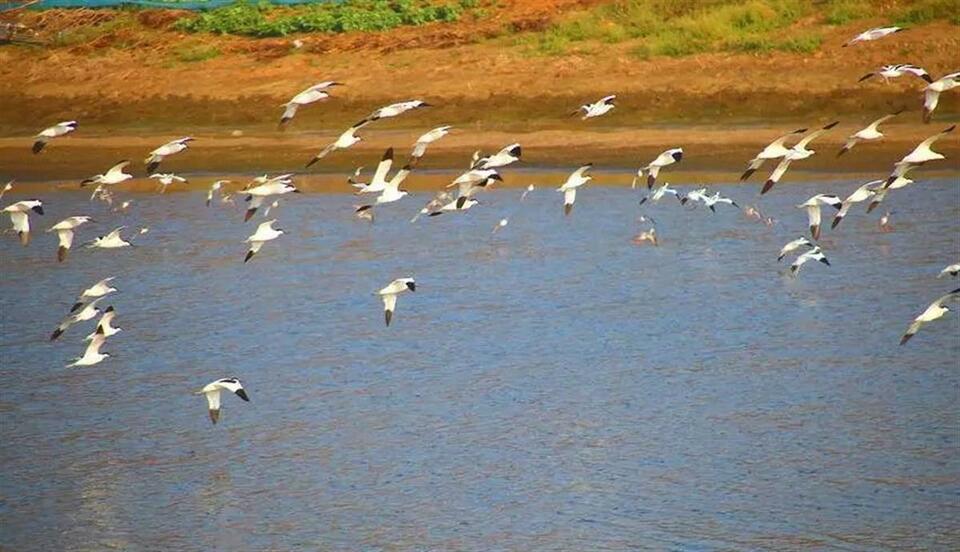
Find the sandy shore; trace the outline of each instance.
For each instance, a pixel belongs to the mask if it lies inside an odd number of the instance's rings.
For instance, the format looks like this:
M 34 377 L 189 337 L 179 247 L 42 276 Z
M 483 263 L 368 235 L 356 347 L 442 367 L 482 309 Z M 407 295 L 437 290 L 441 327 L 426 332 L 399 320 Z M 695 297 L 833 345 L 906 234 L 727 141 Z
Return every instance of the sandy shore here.
M 454 175 L 465 169 L 474 150 L 490 152 L 515 141 L 524 147 L 523 162 L 504 171 L 508 177 L 506 185 L 521 186 L 555 171 L 558 179 L 581 163 L 594 162 L 597 184 L 629 184 L 632 172 L 669 147 L 682 146 L 686 152 L 682 163 L 663 174 L 666 180 L 676 184 L 736 182 L 747 161 L 780 133 L 802 125 L 798 123 L 775 128 L 741 126 L 728 128 L 698 126 L 677 128 L 560 131 L 554 130 L 523 133 L 487 132 L 461 128 L 431 147 L 407 185 L 412 189 L 438 189 Z M 323 145 L 335 137 L 334 133 L 309 133 L 295 132 L 231 136 L 227 133 L 199 133 L 193 146 L 186 152 L 168 158 L 161 167 L 161 172 L 174 172 L 190 178 L 191 184 L 179 188 L 204 187 L 214 178 L 234 176 L 239 180 L 254 174 L 295 172 L 307 190 L 344 191 L 346 178 L 358 165 L 372 171 L 386 147 L 395 147 L 398 166 L 406 161 L 412 143 L 425 129 L 370 129 L 364 142 L 348 150 L 335 152 L 308 170 L 303 166 Z M 121 159 L 133 159 L 131 171 L 142 182 L 124 185 L 132 189 L 153 189 L 152 181 L 146 180 L 142 162 L 149 151 L 177 135 L 89 136 L 81 133 L 53 141 L 41 155 L 30 154 L 31 137 L 0 138 L 0 178 L 29 182 L 52 182 L 58 187 L 74 187 L 84 178 L 101 172 Z M 879 142 L 860 144 L 842 158 L 835 157 L 846 136 L 862 126 L 860 122 L 842 124 L 812 146 L 819 154 L 792 167 L 786 179 L 883 177 L 897 161 L 923 139 L 939 130 L 939 126 L 905 123 L 888 125 L 886 138 Z M 949 158 L 924 168 L 922 175 L 960 175 L 960 140 L 952 137 L 939 142 L 936 149 Z M 761 181 L 766 175 L 757 174 L 752 180 Z

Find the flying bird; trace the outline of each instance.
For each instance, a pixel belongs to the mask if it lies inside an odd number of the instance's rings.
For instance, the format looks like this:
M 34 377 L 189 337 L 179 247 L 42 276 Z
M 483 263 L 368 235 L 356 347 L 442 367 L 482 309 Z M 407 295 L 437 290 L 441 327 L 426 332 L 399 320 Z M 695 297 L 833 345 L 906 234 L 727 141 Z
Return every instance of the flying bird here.
M 924 94 L 923 117 L 923 121 L 927 123 L 931 122 L 933 113 L 939 102 L 940 93 L 960 86 L 960 72 L 955 72 L 946 75 L 928 85 L 925 90 Z
M 253 217 L 257 210 L 264 202 L 267 197 L 292 193 L 302 193 L 289 181 L 272 181 L 243 191 L 246 195 L 245 199 L 249 204 L 244 217 L 244 222 L 248 221 Z
M 116 312 L 113 306 L 108 306 L 103 312 L 97 324 L 95 331 L 86 337 L 85 340 L 92 340 L 99 334 L 105 337 L 110 337 L 122 331 L 122 329 L 111 325 L 116 316 Z
M 818 261 L 830 267 L 830 262 L 823 254 L 819 246 L 815 246 L 810 250 L 799 255 L 791 265 L 790 269 L 792 274 L 796 276 L 801 268 L 807 261 L 814 260 Z
M 576 115 L 583 112 L 582 120 L 601 116 L 612 110 L 615 106 L 614 101 L 617 95 L 609 95 L 593 103 L 584 104 L 570 115 Z
M 9 181 L 1 188 L 0 189 L 0 199 L 2 199 L 3 195 L 13 189 L 13 182 L 15 181 Z
M 165 193 L 168 186 L 174 182 L 184 183 L 188 180 L 173 173 L 154 173 L 149 176 L 149 178 L 158 180 L 159 184 L 159 190 L 161 194 Z
M 716 213 L 715 206 L 717 204 L 726 204 L 730 205 L 739 209 L 739 205 L 735 201 L 730 198 L 724 197 L 719 194 L 719 192 L 715 192 L 712 196 L 705 196 L 703 201 L 705 206 L 709 208 L 712 212 Z
M 782 177 L 789 167 L 792 161 L 806 159 L 815 154 L 815 150 L 809 150 L 806 146 L 811 142 L 837 125 L 839 121 L 834 121 L 821 128 L 807 134 L 785 154 L 764 185 L 761 191 L 761 195 L 767 193 Z
M 386 187 L 388 183 L 386 178 L 392 165 L 394 158 L 394 149 L 390 146 L 383 154 L 379 163 L 370 182 L 366 183 L 357 182 L 352 179 L 348 179 L 352 186 L 357 189 L 356 194 L 381 193 Z M 360 169 L 358 169 L 354 176 L 358 178 Z
M 681 161 L 683 156 L 683 152 L 682 148 L 672 148 L 663 152 L 653 161 L 645 167 L 638 170 L 631 187 L 635 189 L 638 178 L 642 178 L 645 170 L 647 173 L 647 183 L 648 189 L 652 189 L 656 181 L 660 170 L 665 167 Z
M 75 312 L 73 311 L 64 318 L 58 326 L 52 333 L 49 339 L 53 341 L 60 337 L 72 325 L 92 319 L 99 315 L 100 311 L 96 304 L 104 298 L 102 296 L 94 299 L 86 304 Z
M 244 389 L 240 380 L 234 377 L 230 377 L 217 380 L 203 387 L 197 394 L 204 394 L 207 401 L 209 417 L 214 425 L 219 421 L 221 406 L 221 391 L 226 391 L 234 393 L 244 401 L 249 402 L 250 400 Z
M 414 167 L 424 155 L 429 144 L 437 141 L 447 135 L 452 127 L 448 125 L 435 128 L 420 136 L 417 140 L 414 146 L 409 164 Z
M 653 193 L 641 199 L 639 204 L 642 205 L 649 200 L 654 203 L 657 203 L 664 195 L 668 194 L 672 195 L 678 199 L 678 202 L 681 198 L 681 195 L 679 191 L 670 187 L 669 183 L 664 183 L 663 185 L 658 187 Z
M 54 138 L 66 135 L 76 130 L 78 125 L 77 121 L 64 121 L 45 129 L 36 135 L 35 141 L 32 147 L 32 152 L 36 154 L 40 153 L 44 148 L 48 142 Z
M 923 312 L 914 319 L 900 340 L 900 345 L 904 345 L 908 341 L 926 324 L 941 318 L 951 310 L 946 303 L 960 299 L 960 288 L 958 288 L 940 297 L 926 308 Z
M 913 75 L 922 79 L 928 83 L 933 83 L 932 79 L 926 70 L 915 65 L 909 64 L 893 64 L 882 66 L 879 70 L 866 74 L 860 78 L 858 82 L 863 82 L 875 76 L 881 77 L 885 83 L 889 83 L 889 79 L 896 78 L 909 74 Z
M 9 214 L 14 231 L 16 231 L 23 246 L 28 246 L 30 239 L 30 234 L 29 213 L 32 211 L 40 215 L 44 215 L 43 202 L 39 200 L 22 200 L 7 206 L 0 211 Z
M 128 247 L 132 245 L 130 242 L 123 239 L 120 234 L 125 227 L 124 225 L 116 228 L 106 235 L 98 237 L 86 246 L 89 248 L 97 248 L 110 249 Z
M 99 174 L 87 179 L 81 181 L 81 187 L 91 184 L 96 184 L 105 186 L 118 184 L 125 181 L 133 178 L 131 174 L 122 172 L 131 162 L 127 160 L 123 160 L 112 167 L 104 174 Z
M 414 223 L 423 215 L 427 215 L 440 209 L 454 199 L 453 195 L 449 192 L 444 190 L 437 193 L 409 222 Z
M 475 199 L 468 197 L 460 197 L 455 200 L 451 201 L 444 205 L 428 213 L 428 216 L 433 217 L 439 216 L 445 213 L 452 212 L 460 212 L 465 211 L 478 204 L 480 202 Z
M 511 164 L 521 159 L 522 153 L 522 149 L 519 143 L 515 143 L 504 147 L 500 151 L 493 155 L 488 157 L 479 157 L 475 155 L 476 158 L 471 168 L 480 170 L 500 168 Z
M 71 216 L 59 222 L 49 229 L 48 232 L 57 232 L 59 243 L 57 255 L 58 262 L 63 262 L 66 258 L 73 241 L 75 229 L 88 222 L 94 222 L 92 218 L 88 216 Z
M 284 110 L 279 123 L 279 125 L 282 129 L 288 122 L 294 118 L 299 108 L 329 98 L 329 93 L 325 89 L 343 84 L 335 81 L 325 81 L 314 85 L 302 91 L 296 95 L 289 101 L 281 106 Z
M 207 193 L 206 200 L 206 206 L 210 207 L 212 201 L 215 193 L 221 190 L 222 186 L 226 184 L 230 183 L 230 180 L 218 180 L 212 183 Z
M 260 224 L 255 232 L 244 241 L 250 244 L 249 249 L 244 259 L 244 263 L 248 262 L 255 254 L 259 252 L 265 242 L 276 239 L 285 233 L 282 229 L 275 229 L 271 226 L 277 221 L 275 219 L 271 219 Z
M 778 262 L 781 262 L 787 254 L 801 247 L 812 248 L 816 246 L 806 238 L 801 236 L 784 245 L 780 251 L 778 257 Z
M 409 194 L 406 190 L 399 187 L 411 171 L 410 165 L 406 165 L 399 170 L 390 181 L 386 183 L 379 195 L 377 196 L 373 205 L 365 205 L 357 208 L 357 213 L 370 209 L 375 205 L 381 205 L 398 201 Z
M 592 163 L 587 163 L 569 175 L 565 183 L 558 188 L 564 195 L 564 215 L 569 215 L 572 211 L 576 196 L 576 192 L 577 188 L 585 184 L 593 178 L 585 173 L 592 168 Z
M 384 118 L 389 118 L 397 116 L 411 110 L 433 106 L 421 100 L 411 100 L 392 104 L 376 109 L 363 120 L 367 122 L 372 122 Z
M 95 332 L 90 342 L 87 346 L 83 355 L 77 358 L 71 363 L 66 367 L 90 366 L 95 365 L 111 356 L 109 353 L 101 353 L 100 349 L 107 340 L 104 334 Z
M 838 224 L 842 221 L 849 211 L 852 205 L 865 201 L 873 197 L 877 194 L 877 189 L 882 186 L 884 180 L 875 180 L 866 183 L 859 187 L 842 201 L 841 207 L 832 221 L 831 228 L 836 228 Z
M 896 176 L 890 184 L 891 185 L 885 187 L 885 181 L 881 181 L 881 185 L 875 189 L 875 193 L 866 211 L 868 214 L 874 211 L 884 200 L 891 191 L 902 188 L 914 183 L 914 181 L 904 176 Z M 916 166 L 911 166 L 906 169 L 911 170 Z
M 192 137 L 185 137 L 169 142 L 150 152 L 149 156 L 145 159 L 146 171 L 149 174 L 153 174 L 159 166 L 162 161 L 167 157 L 181 152 L 187 149 L 190 142 L 196 140 Z
M 765 161 L 782 158 L 790 152 L 791 148 L 784 146 L 785 142 L 798 134 L 802 134 L 808 130 L 806 128 L 802 128 L 783 135 L 768 145 L 755 157 L 750 161 L 747 168 L 740 178 L 741 181 L 745 181 L 758 169 L 762 166 Z
M 937 277 L 937 278 L 941 278 L 946 275 L 949 275 L 955 277 L 960 273 L 960 263 L 955 263 L 948 266 L 941 270 Z
M 371 122 L 369 119 L 364 119 L 349 128 L 345 131 L 332 143 L 328 145 L 309 161 L 305 166 L 308 168 L 332 152 L 338 150 L 348 148 L 363 140 L 362 138 L 356 135 L 357 131 Z
M 861 33 L 852 39 L 844 43 L 842 46 L 846 47 L 859 42 L 874 41 L 904 30 L 903 28 L 892 26 L 890 27 L 874 28 Z
M 956 125 L 952 125 L 939 133 L 929 137 L 919 144 L 911 153 L 907 155 L 894 165 L 894 170 L 885 182 L 884 188 L 889 188 L 897 178 L 901 177 L 911 170 L 930 161 L 941 160 L 946 157 L 930 148 L 936 141 L 944 137 L 955 130 Z
M 854 147 L 859 141 L 869 141 L 878 140 L 884 136 L 878 129 L 879 125 L 896 116 L 903 112 L 903 108 L 894 113 L 886 115 L 874 121 L 866 127 L 849 136 L 844 146 L 838 151 L 837 157 L 841 156 Z
M 806 209 L 810 231 L 814 240 L 819 240 L 820 235 L 821 213 L 821 204 L 832 206 L 838 210 L 841 208 L 842 202 L 838 196 L 826 194 L 816 194 L 803 203 L 796 207 Z
M 386 326 L 389 326 L 396 307 L 397 298 L 398 294 L 408 291 L 416 292 L 416 285 L 413 278 L 408 277 L 406 278 L 399 278 L 394 280 L 385 287 L 381 289 L 378 293 L 382 300 L 384 305 L 385 320 Z
M 109 277 L 99 281 L 90 287 L 84 290 L 70 310 L 71 314 L 75 313 L 93 300 L 97 299 L 118 291 L 116 288 L 110 286 L 109 282 L 113 281 L 116 277 Z

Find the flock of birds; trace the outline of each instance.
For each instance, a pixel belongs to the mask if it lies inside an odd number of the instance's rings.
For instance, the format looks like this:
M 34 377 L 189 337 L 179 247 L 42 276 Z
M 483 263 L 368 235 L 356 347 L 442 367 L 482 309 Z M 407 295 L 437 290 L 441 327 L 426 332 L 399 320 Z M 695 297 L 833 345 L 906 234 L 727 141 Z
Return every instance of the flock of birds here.
M 831 265 L 818 242 L 824 205 L 836 209 L 831 228 L 836 228 L 849 213 L 852 206 L 870 200 L 866 212 L 872 212 L 890 192 L 913 183 L 906 174 L 929 162 L 946 158 L 932 149 L 935 142 L 955 130 L 955 124 L 923 141 L 894 165 L 888 176 L 863 184 L 844 199 L 832 194 L 816 194 L 797 206 L 806 212 L 811 240 L 802 235 L 783 246 L 777 260 L 798 252 L 789 269 L 795 277 L 808 261 Z M 479 203 L 476 195 L 503 180 L 499 170 L 521 160 L 522 147 L 516 142 L 487 157 L 475 151 L 467 169 L 427 203 L 413 218 L 465 212 Z M 362 167 L 347 180 L 358 196 L 371 200 L 354 208 L 356 217 L 373 223 L 375 209 L 401 200 L 409 194 L 401 186 L 431 145 L 448 134 L 452 126 L 438 126 L 418 138 L 407 162 L 390 176 L 394 161 L 394 148 L 387 148 L 368 182 L 361 182 Z M 109 276 L 84 290 L 49 339 L 56 340 L 73 325 L 100 317 L 95 330 L 84 338 L 89 342 L 83 354 L 67 366 L 76 367 L 96 365 L 111 355 L 100 351 L 107 339 L 122 330 L 113 325 L 117 313 L 111 305 L 100 311 L 99 303 L 116 291 Z M 839 124 L 835 121 L 813 130 L 797 129 L 778 137 L 750 160 L 740 180 L 745 181 L 768 161 L 779 161 L 761 188 L 761 196 L 771 191 L 793 164 L 816 154 L 807 146 Z M 639 201 L 655 203 L 672 194 L 682 206 L 701 204 L 715 213 L 717 204 L 741 208 L 734 200 L 702 187 L 685 193 L 657 181 L 663 171 L 683 160 L 683 148 L 669 148 L 638 170 L 631 186 L 635 188 L 645 179 L 648 195 Z M 248 221 L 267 203 L 264 216 L 279 205 L 278 196 L 300 192 L 291 173 L 274 176 L 261 175 L 231 194 L 223 191 L 229 180 L 215 180 L 206 194 L 208 208 L 218 192 L 222 203 L 235 205 L 233 195 L 242 195 L 247 204 L 244 221 Z M 929 122 L 942 92 L 960 86 L 960 72 L 951 73 L 935 80 L 919 66 L 902 64 L 885 66 L 860 78 L 861 82 L 877 75 L 886 81 L 909 74 L 925 80 L 923 120 Z M 420 99 L 382 106 L 349 128 L 305 164 L 308 168 L 335 151 L 349 148 L 363 140 L 357 133 L 375 122 L 431 106 Z M 156 172 L 165 159 L 187 150 L 195 138 L 183 137 L 152 150 L 144 162 L 148 177 L 157 180 L 162 194 L 170 184 L 187 180 L 173 173 Z M 132 163 L 127 159 L 82 182 L 80 186 L 96 186 L 91 197 L 114 206 L 113 187 L 134 178 L 126 169 Z M 299 93 L 286 103 L 279 123 L 281 128 L 289 124 L 302 107 L 330 98 L 330 89 L 343 83 L 325 80 Z M 4 207 L 23 246 L 30 244 L 30 214 L 44 215 L 42 200 L 24 199 Z M 250 401 L 239 379 L 232 377 L 215 380 L 198 391 L 206 397 L 210 419 L 214 424 L 219 420 L 221 391 L 230 391 L 246 401 Z M 960 287 L 938 298 L 913 320 L 899 342 L 904 345 L 923 325 L 943 317 L 949 310 L 948 303 L 960 299 Z M 65 262 L 79 227 L 95 221 L 89 216 L 69 216 L 48 229 L 58 235 L 57 261 Z M 376 292 L 383 304 L 386 326 L 391 324 L 399 295 L 417 290 L 413 277 L 400 277 Z M 589 163 L 574 170 L 557 190 L 563 194 L 563 214 L 571 215 L 579 189 L 591 180 Z M 259 224 L 255 232 L 246 239 L 249 248 L 242 262 L 249 262 L 267 244 L 285 235 L 272 218 Z M 884 115 L 848 137 L 836 156 L 844 155 L 860 143 L 879 140 L 884 136 L 878 127 L 902 111 Z M 77 121 L 64 121 L 39 132 L 31 150 L 39 154 L 53 140 L 78 130 Z M 614 94 L 579 107 L 573 114 L 585 120 L 606 115 L 616 107 Z M 122 238 L 122 226 L 87 243 L 87 247 L 111 249 L 132 246 L 131 240 Z M 903 30 L 896 26 L 867 30 L 843 45 L 876 40 Z M 635 243 L 659 245 L 655 226 L 633 238 Z M 770 225 L 775 221 L 749 205 L 744 215 Z M 960 275 L 960 262 L 944 268 L 938 277 Z M 112 210 L 125 212 L 133 202 L 127 199 Z M 508 225 L 506 217 L 493 228 L 494 233 Z M 888 228 L 889 211 L 881 220 L 881 229 Z M 521 202 L 534 188 L 531 184 L 521 193 Z M 0 192 L 0 198 L 14 187 L 10 182 Z M 656 222 L 650 217 L 641 217 L 642 221 Z M 786 142 L 799 138 L 791 147 Z

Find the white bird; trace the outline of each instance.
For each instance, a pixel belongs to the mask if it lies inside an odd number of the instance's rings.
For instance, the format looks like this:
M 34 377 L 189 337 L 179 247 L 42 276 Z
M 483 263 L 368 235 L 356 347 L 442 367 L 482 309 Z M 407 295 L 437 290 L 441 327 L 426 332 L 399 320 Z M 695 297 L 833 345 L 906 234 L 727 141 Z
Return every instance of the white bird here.
M 40 153 L 44 148 L 48 142 L 54 138 L 66 135 L 76 130 L 78 125 L 77 121 L 64 121 L 45 129 L 36 135 L 36 139 L 32 147 L 32 152 L 36 154 Z
M 480 202 L 470 197 L 459 197 L 455 200 L 451 201 L 435 210 L 428 213 L 428 216 L 433 217 L 441 215 L 448 212 L 460 212 L 468 210 Z
M 946 303 L 960 299 L 960 287 L 940 297 L 926 308 L 923 312 L 914 319 L 903 336 L 900 341 L 900 345 L 904 344 L 926 324 L 942 317 L 951 310 Z
M 901 177 L 911 170 L 930 161 L 941 160 L 946 157 L 930 148 L 936 141 L 955 130 L 956 125 L 952 125 L 937 134 L 929 137 L 922 142 L 909 154 L 896 163 L 893 171 L 885 183 L 884 188 L 889 188 L 899 176 Z
M 830 267 L 830 262 L 823 254 L 819 246 L 815 246 L 810 250 L 799 255 L 791 265 L 791 273 L 795 276 L 797 275 L 802 265 L 811 260 L 816 260 Z
M 113 306 L 108 306 L 103 312 L 97 324 L 96 330 L 84 339 L 88 341 L 95 338 L 98 334 L 106 337 L 110 337 L 122 331 L 122 328 L 112 326 L 112 322 L 115 318 L 116 312 Z
M 535 190 L 535 186 L 533 184 L 529 184 L 522 193 L 520 197 L 520 201 L 523 201 L 527 196 L 527 195 Z
M 914 181 L 904 176 L 898 176 L 893 179 L 889 186 L 884 187 L 886 181 L 882 181 L 881 185 L 875 191 L 873 198 L 866 211 L 868 214 L 874 211 L 884 200 L 889 193 L 893 190 L 902 188 L 914 183 Z M 908 169 L 909 170 L 916 166 L 910 166 Z
M 878 129 L 879 125 L 903 112 L 903 108 L 894 113 L 886 115 L 874 121 L 866 127 L 849 136 L 845 144 L 839 151 L 837 157 L 841 156 L 854 147 L 859 141 L 869 141 L 878 140 L 884 136 Z
M 161 194 L 166 192 L 167 187 L 174 182 L 184 183 L 188 180 L 173 173 L 154 173 L 149 176 L 149 178 L 158 180 Z
M 371 208 L 375 205 L 380 205 L 398 201 L 409 194 L 406 190 L 399 187 L 411 171 L 410 165 L 406 165 L 399 170 L 389 182 L 387 182 L 381 193 L 377 196 L 373 205 L 367 205 L 359 207 L 356 211 L 358 213 Z
M 150 152 L 149 156 L 145 160 L 146 168 L 146 172 L 150 174 L 154 173 L 162 161 L 167 157 L 183 151 L 187 149 L 190 142 L 196 140 L 192 137 L 185 137 L 169 142 Z
M 302 193 L 292 183 L 281 181 L 277 181 L 264 184 L 243 191 L 246 195 L 245 199 L 249 204 L 245 213 L 244 222 L 249 221 L 264 202 L 267 197 L 278 195 L 283 195 L 289 193 Z
M 262 247 L 265 242 L 273 240 L 284 234 L 283 229 L 275 229 L 271 226 L 277 221 L 275 219 L 271 219 L 260 224 L 255 232 L 244 241 L 250 244 L 249 249 L 244 259 L 244 263 L 248 262 Z
M 576 115 L 582 112 L 584 113 L 581 120 L 602 116 L 612 110 L 615 106 L 614 101 L 617 95 L 609 95 L 593 103 L 584 104 L 571 114 Z
M 493 234 L 498 232 L 501 229 L 506 227 L 509 223 L 509 222 L 508 218 L 502 218 L 494 227 L 491 233 Z
M 702 202 L 706 203 L 708 197 L 706 194 L 707 188 L 698 188 L 700 189 L 693 190 L 687 193 L 680 197 L 681 205 L 686 205 L 687 202 L 691 201 L 698 202 Z
M 861 33 L 852 39 L 844 43 L 842 46 L 846 47 L 859 42 L 872 41 L 880 39 L 890 35 L 904 30 L 903 28 L 892 26 L 890 27 L 874 28 Z
M 92 286 L 84 290 L 70 310 L 71 314 L 75 313 L 86 305 L 91 301 L 105 296 L 118 291 L 117 289 L 109 285 L 109 282 L 113 281 L 116 277 L 109 277 L 99 281 Z
M 416 292 L 416 285 L 413 278 L 408 277 L 406 278 L 399 278 L 394 280 L 389 284 L 377 292 L 384 304 L 385 320 L 387 326 L 389 326 L 396 306 L 397 298 L 398 294 L 408 291 Z
M 414 223 L 418 220 L 420 216 L 429 214 L 440 209 L 454 199 L 452 194 L 446 190 L 438 192 L 409 222 Z
M 471 169 L 492 169 L 506 166 L 520 160 L 522 155 L 522 149 L 519 143 L 515 143 L 506 146 L 494 155 L 487 157 L 478 157 L 475 161 Z
M 839 210 L 841 206 L 842 202 L 838 196 L 827 194 L 816 194 L 803 203 L 796 207 L 806 209 L 810 231 L 814 240 L 819 240 L 820 235 L 821 213 L 821 204 L 825 205 L 829 205 Z
M 392 165 L 394 157 L 394 149 L 391 147 L 384 152 L 371 180 L 367 183 L 356 182 L 351 179 L 348 180 L 354 188 L 358 188 L 355 194 L 380 193 L 386 188 L 388 182 L 386 178 Z M 358 176 L 359 168 L 355 175 Z
M 828 131 L 837 125 L 839 121 L 834 121 L 821 128 L 807 134 L 785 154 L 764 185 L 761 191 L 761 195 L 767 193 L 782 177 L 789 167 L 792 161 L 806 159 L 815 154 L 815 150 L 809 150 L 806 146 L 815 139 Z
M 30 239 L 30 234 L 29 213 L 32 211 L 40 215 L 44 215 L 43 204 L 41 200 L 22 200 L 14 203 L 3 208 L 0 212 L 8 213 L 10 217 L 14 231 L 16 231 L 23 246 L 28 246 Z
M 448 125 L 435 128 L 420 136 L 417 140 L 414 146 L 409 164 L 415 166 L 424 155 L 429 144 L 437 141 L 447 135 L 452 127 Z
M 955 263 L 948 266 L 941 270 L 937 277 L 937 278 L 941 278 L 946 275 L 949 275 L 955 277 L 960 273 L 960 263 Z
M 778 257 L 778 262 L 781 262 L 787 254 L 801 247 L 812 248 L 816 246 L 806 238 L 801 236 L 784 245 L 780 251 Z
M 0 198 L 1 200 L 3 196 L 7 192 L 13 189 L 13 182 L 15 181 L 9 181 L 2 187 L 4 188 L 0 188 Z
M 585 184 L 593 178 L 585 173 L 593 167 L 591 162 L 580 167 L 575 171 L 569 175 L 565 183 L 558 188 L 564 195 L 564 215 L 569 215 L 572 211 L 573 206 L 575 202 L 577 188 Z
M 89 366 L 96 365 L 111 355 L 108 353 L 101 353 L 100 349 L 106 341 L 106 337 L 101 333 L 95 333 L 85 350 L 83 356 L 79 357 L 66 366 L 68 367 Z
M 715 192 L 712 196 L 705 196 L 703 200 L 705 206 L 709 208 L 712 212 L 716 213 L 715 206 L 717 204 L 727 204 L 739 209 L 739 205 L 735 201 L 730 198 L 724 197 L 719 194 L 719 192 Z
M 938 104 L 940 93 L 960 86 L 960 72 L 955 72 L 946 75 L 928 85 L 925 90 L 924 94 L 923 121 L 928 124 L 932 119 L 932 115 Z
M 364 126 L 370 123 L 370 120 L 364 119 L 349 128 L 345 131 L 332 143 L 328 145 L 309 161 L 305 166 L 308 168 L 321 159 L 330 153 L 336 150 L 348 148 L 363 140 L 362 138 L 356 135 L 356 132 Z
M 885 83 L 889 83 L 889 79 L 898 78 L 907 74 L 911 74 L 922 79 L 928 83 L 933 83 L 932 79 L 926 70 L 915 65 L 909 64 L 892 64 L 882 66 L 879 70 L 866 74 L 860 78 L 858 82 L 862 82 L 876 76 L 881 77 Z
M 81 187 L 91 184 L 96 184 L 105 186 L 118 184 L 134 177 L 130 174 L 122 172 L 130 163 L 127 159 L 114 165 L 105 174 L 99 174 L 87 179 L 81 181 Z
M 683 149 L 678 147 L 667 150 L 663 152 L 653 161 L 645 167 L 638 170 L 631 187 L 635 189 L 638 178 L 642 178 L 645 170 L 647 174 L 647 183 L 648 189 L 652 189 L 655 183 L 661 169 L 672 164 L 680 162 L 683 156 Z
M 282 128 L 294 117 L 298 109 L 315 102 L 327 99 L 330 95 L 324 89 L 343 84 L 335 81 L 325 81 L 314 85 L 302 91 L 296 95 L 289 101 L 281 106 L 285 108 L 278 126 Z
M 355 213 L 356 218 L 367 221 L 372 225 L 375 221 L 375 215 L 372 207 L 370 206 L 354 205 Z M 415 222 L 417 217 L 413 217 L 415 219 L 410 222 Z
M 782 158 L 790 152 L 791 148 L 784 145 L 787 140 L 797 135 L 802 134 L 808 130 L 806 128 L 802 128 L 783 135 L 779 137 L 768 145 L 756 156 L 749 162 L 747 168 L 740 178 L 742 182 L 748 178 L 758 169 L 762 166 L 765 161 Z
M 875 180 L 866 183 L 859 187 L 844 199 L 839 210 L 832 221 L 831 228 L 836 228 L 846 215 L 854 204 L 862 202 L 874 197 L 877 193 L 877 189 L 883 184 L 884 180 Z
M 433 106 L 421 100 L 410 100 L 391 104 L 374 110 L 364 121 L 371 122 L 384 118 L 389 118 L 394 117 L 411 110 Z
M 130 247 L 132 244 L 121 237 L 120 233 L 126 226 L 120 226 L 104 236 L 100 236 L 87 245 L 88 248 L 100 248 L 109 249 L 126 247 Z
M 681 196 L 679 191 L 670 187 L 669 183 L 664 183 L 663 185 L 658 187 L 652 194 L 641 199 L 639 204 L 642 205 L 649 200 L 654 203 L 657 203 L 665 194 L 670 194 L 680 200 Z
M 206 197 L 206 206 L 210 207 L 214 194 L 220 190 L 224 184 L 227 184 L 231 182 L 230 180 L 217 180 L 211 184 Z
M 197 394 L 204 394 L 208 404 L 208 409 L 209 417 L 214 425 L 219 421 L 221 406 L 221 391 L 226 391 L 234 393 L 244 401 L 249 402 L 250 400 L 244 389 L 240 380 L 234 377 L 230 377 L 217 380 L 203 387 Z
M 58 262 L 63 262 L 66 258 L 73 241 L 74 235 L 74 230 L 83 224 L 94 221 L 91 216 L 71 216 L 59 222 L 50 228 L 48 232 L 57 231 L 59 245 L 57 255 Z
M 95 318 L 101 312 L 96 304 L 104 298 L 102 296 L 94 299 L 75 312 L 71 311 L 51 334 L 50 341 L 53 341 L 60 337 L 68 328 L 74 324 Z
M 458 185 L 457 205 L 462 207 L 462 203 L 468 198 L 471 198 L 479 192 L 485 190 L 490 186 L 498 182 L 503 182 L 502 177 L 494 170 L 490 170 L 482 180 L 478 181 L 462 181 Z

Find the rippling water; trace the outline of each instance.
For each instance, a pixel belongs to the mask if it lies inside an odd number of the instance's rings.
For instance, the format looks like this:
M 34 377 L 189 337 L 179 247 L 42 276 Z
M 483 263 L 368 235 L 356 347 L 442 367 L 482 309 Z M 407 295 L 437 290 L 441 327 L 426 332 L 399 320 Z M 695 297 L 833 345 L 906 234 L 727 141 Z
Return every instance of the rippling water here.
M 685 211 L 669 198 L 642 210 L 657 219 L 661 247 L 637 247 L 629 241 L 639 229 L 635 191 L 589 186 L 582 190 L 572 217 L 561 217 L 561 195 L 544 187 L 518 204 L 519 190 L 490 191 L 468 215 L 407 221 L 428 198 L 424 193 L 380 210 L 375 226 L 351 218 L 352 196 L 309 194 L 284 200 L 276 216 L 287 233 L 244 266 L 245 239 L 256 227 L 228 208 L 203 208 L 203 194 L 137 195 L 131 215 L 108 214 L 78 193 L 48 194 L 47 216 L 32 219 L 42 230 L 67 215 L 93 213 L 101 222 L 78 233 L 81 242 L 119 222 L 152 228 L 132 250 L 74 250 L 66 264 L 55 263 L 55 238 L 38 232 L 28 249 L 6 234 L 0 242 L 2 345 L 0 544 L 14 550 L 507 550 L 956 549 L 960 544 L 960 365 L 960 319 L 956 312 L 924 329 L 904 348 L 896 344 L 912 317 L 958 282 L 935 279 L 938 270 L 960 258 L 960 190 L 952 179 L 923 183 L 891 194 L 896 232 L 884 234 L 859 205 L 835 232 L 826 227 L 822 242 L 833 267 L 809 263 L 795 280 L 775 260 L 780 246 L 805 231 L 805 214 L 793 206 L 816 192 L 848 193 L 858 182 L 782 185 L 762 200 L 764 208 L 781 222 L 771 230 L 728 209 Z M 116 356 L 92 368 L 64 369 L 93 323 L 73 328 L 52 345 L 46 338 L 83 288 L 111 274 L 121 292 L 110 298 L 123 331 L 103 348 Z M 225 395 L 220 425 L 210 425 L 203 398 L 190 393 L 212 380 L 231 375 L 243 379 L 252 403 Z M 376 290 L 398 276 L 415 276 L 418 291 L 401 296 L 393 325 L 386 329 Z M 742 204 L 755 201 L 756 186 L 722 188 Z M 490 229 L 504 215 L 511 223 L 494 236 Z

